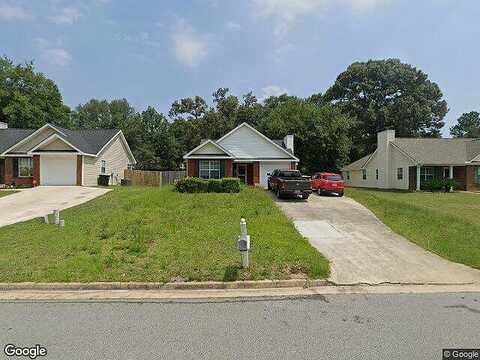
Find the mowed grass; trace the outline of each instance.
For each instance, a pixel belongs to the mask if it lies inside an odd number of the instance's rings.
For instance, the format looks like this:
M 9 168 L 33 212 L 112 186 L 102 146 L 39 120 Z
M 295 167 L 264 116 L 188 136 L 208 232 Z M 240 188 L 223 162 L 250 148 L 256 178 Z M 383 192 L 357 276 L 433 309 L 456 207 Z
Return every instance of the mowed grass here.
M 5 190 L 1 190 L 3 191 L 0 191 L 0 198 L 5 196 L 10 195 L 14 193 L 16 193 L 16 191 Z
M 180 194 L 173 191 L 171 187 L 157 188 L 126 187 L 118 188 L 103 196 L 77 207 L 60 212 L 67 225 L 63 228 L 45 224 L 39 219 L 0 228 L 0 282 L 134 281 L 180 281 L 284 279 L 306 275 L 311 278 L 325 278 L 329 272 L 328 261 L 301 236 L 283 213 L 278 209 L 265 191 L 245 186 L 239 194 Z M 242 271 L 240 254 L 236 247 L 236 240 L 239 233 L 239 222 L 241 215 L 246 218 L 252 245 L 249 271 Z
M 420 192 L 416 193 L 387 191 L 353 188 L 349 188 L 345 194 L 354 199 L 367 207 L 377 215 L 392 230 L 424 248 L 452 261 L 465 264 L 480 269 L 480 194 L 466 193 L 436 193 Z

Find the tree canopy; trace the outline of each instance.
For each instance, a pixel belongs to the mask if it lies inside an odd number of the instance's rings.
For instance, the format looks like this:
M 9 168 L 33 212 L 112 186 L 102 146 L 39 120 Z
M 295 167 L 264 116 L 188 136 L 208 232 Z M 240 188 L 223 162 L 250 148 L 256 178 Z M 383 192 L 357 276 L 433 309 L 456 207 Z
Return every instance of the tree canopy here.
M 459 118 L 456 125 L 450 128 L 450 133 L 453 137 L 462 138 L 480 138 L 480 116 L 479 112 L 472 111 L 467 113 L 463 113 Z
M 138 162 L 138 168 L 151 170 L 174 169 L 180 167 L 183 162 L 182 156 L 206 139 L 217 139 L 243 122 L 248 123 L 272 139 L 281 139 L 288 134 L 295 135 L 295 154 L 301 159 L 300 169 L 307 173 L 324 170 L 338 171 L 342 166 L 372 151 L 376 144 L 376 132 L 388 128 L 394 128 L 399 136 L 439 136 L 448 107 L 437 84 L 429 80 L 426 74 L 410 65 L 402 63 L 398 59 L 376 60 L 354 63 L 338 76 L 334 84 L 324 94 L 316 93 L 304 98 L 286 95 L 272 96 L 260 101 L 251 92 L 238 96 L 231 94 L 229 88 L 221 87 L 213 92 L 210 100 L 195 96 L 179 99 L 173 102 L 167 115 L 158 112 L 152 105 L 140 113 L 125 99 L 104 100 L 92 99 L 71 111 L 63 104 L 61 95 L 54 82 L 35 70 L 32 63 L 16 65 L 6 58 L 0 58 L 0 120 L 8 123 L 10 127 L 37 128 L 48 122 L 74 128 L 117 128 L 122 130 Z M 476 111 L 461 115 L 457 125 L 451 128 L 451 135 L 466 137 L 479 136 L 479 115 Z
M 365 62 L 355 62 L 339 75 L 333 85 L 325 94 L 325 99 L 336 105 L 356 119 L 356 124 L 353 128 L 354 149 L 358 156 L 374 151 L 376 141 L 376 133 L 387 128 L 395 129 L 398 136 L 409 137 L 417 137 L 421 136 L 436 137 L 440 136 L 440 131 L 444 124 L 443 119 L 448 111 L 447 104 L 438 85 L 428 79 L 426 74 L 412 66 L 404 63 L 397 59 L 371 60 Z
M 24 128 L 36 128 L 40 127 L 46 123 L 51 123 L 67 127 L 71 125 L 69 114 L 70 110 L 63 102 L 59 89 L 53 81 L 47 78 L 41 73 L 35 72 L 33 63 L 19 64 L 15 65 L 11 60 L 6 57 L 0 57 L 0 121 L 8 123 L 9 127 Z

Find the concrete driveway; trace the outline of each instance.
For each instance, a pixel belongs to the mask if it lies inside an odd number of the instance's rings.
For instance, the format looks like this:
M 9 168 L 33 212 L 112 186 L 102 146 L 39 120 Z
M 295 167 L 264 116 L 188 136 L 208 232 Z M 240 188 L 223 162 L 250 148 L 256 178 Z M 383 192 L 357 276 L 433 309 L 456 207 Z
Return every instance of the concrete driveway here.
M 438 283 L 447 284 L 480 283 L 480 271 L 460 264 L 453 263 L 425 250 L 393 232 L 380 221 L 376 217 L 372 212 L 352 199 L 345 197 L 321 197 L 313 193 L 308 201 L 286 200 L 276 201 L 283 211 L 293 220 L 296 227 L 310 242 L 314 246 L 331 261 L 331 276 L 330 280 L 338 284 L 350 284 L 365 283 L 369 284 L 390 283 L 409 283 L 413 284 Z
M 17 193 L 0 198 L 0 227 L 11 224 L 24 221 L 43 216 L 50 213 L 55 209 L 66 209 L 86 202 L 106 193 L 111 190 L 106 189 L 71 186 L 57 186 L 47 187 L 42 186 L 34 188 L 21 190 Z

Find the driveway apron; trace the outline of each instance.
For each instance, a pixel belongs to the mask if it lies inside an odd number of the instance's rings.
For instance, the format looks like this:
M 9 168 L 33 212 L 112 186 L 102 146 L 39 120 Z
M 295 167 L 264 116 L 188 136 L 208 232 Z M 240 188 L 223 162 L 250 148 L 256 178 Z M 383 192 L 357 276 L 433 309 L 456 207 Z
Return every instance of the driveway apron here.
M 104 194 L 111 190 L 100 188 L 95 188 L 75 186 L 40 186 L 35 188 L 21 190 L 20 192 L 0 198 L 0 227 L 24 221 L 43 216 L 50 213 L 55 209 L 64 209 L 78 205 L 86 202 Z
M 369 210 L 352 199 L 345 197 L 323 197 L 313 194 L 307 201 L 293 200 L 276 200 L 278 205 L 293 221 L 296 227 L 311 243 L 316 248 L 331 261 L 331 275 L 330 280 L 338 284 L 357 284 L 361 283 L 372 284 L 390 283 L 411 284 L 457 284 L 480 283 L 480 271 L 463 265 L 451 262 L 427 251 L 393 232 L 386 226 Z

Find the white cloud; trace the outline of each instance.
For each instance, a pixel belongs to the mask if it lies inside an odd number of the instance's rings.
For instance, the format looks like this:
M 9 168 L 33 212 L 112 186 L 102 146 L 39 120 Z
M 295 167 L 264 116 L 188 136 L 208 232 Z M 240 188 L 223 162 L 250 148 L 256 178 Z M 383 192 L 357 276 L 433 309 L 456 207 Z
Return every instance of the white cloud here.
M 298 20 L 302 16 L 325 11 L 330 5 L 342 4 L 348 7 L 351 11 L 356 13 L 366 11 L 388 2 L 391 0 L 250 0 L 252 15 L 267 18 L 272 18 L 274 22 L 274 35 L 279 39 L 283 38 L 291 29 Z
M 279 86 L 275 85 L 269 85 L 265 87 L 261 88 L 262 94 L 260 101 L 264 101 L 267 98 L 271 96 L 280 96 L 280 95 L 288 93 L 288 90 Z
M 229 30 L 239 30 L 241 29 L 241 25 L 235 22 L 231 21 L 228 21 L 226 25 Z
M 34 46 L 39 54 L 39 58 L 42 63 L 46 65 L 57 67 L 66 67 L 71 62 L 72 58 L 71 54 L 62 46 L 62 41 L 58 39 L 53 42 L 43 38 L 38 38 L 34 39 Z
M 19 5 L 15 5 L 7 3 L 0 3 L 0 20 L 11 21 L 18 21 L 29 20 L 33 18 L 33 15 L 26 9 Z
M 78 9 L 74 7 L 65 7 L 67 8 L 63 8 L 56 12 L 56 14 L 48 17 L 49 21 L 50 21 L 57 24 L 66 24 L 70 25 L 78 21 L 83 15 L 83 13 Z
M 277 38 L 281 38 L 286 35 L 298 17 L 320 10 L 325 6 L 328 0 L 251 0 L 252 13 L 256 16 L 275 18 L 274 33 Z
M 71 55 L 66 49 L 62 48 L 54 48 L 50 49 L 45 49 L 42 54 L 41 56 L 43 61 L 57 66 L 64 67 L 68 65 L 72 59 Z
M 174 31 L 172 37 L 175 55 L 179 61 L 188 66 L 193 67 L 206 57 L 208 53 L 208 42 L 203 38 L 190 26 L 184 22 L 181 22 Z

